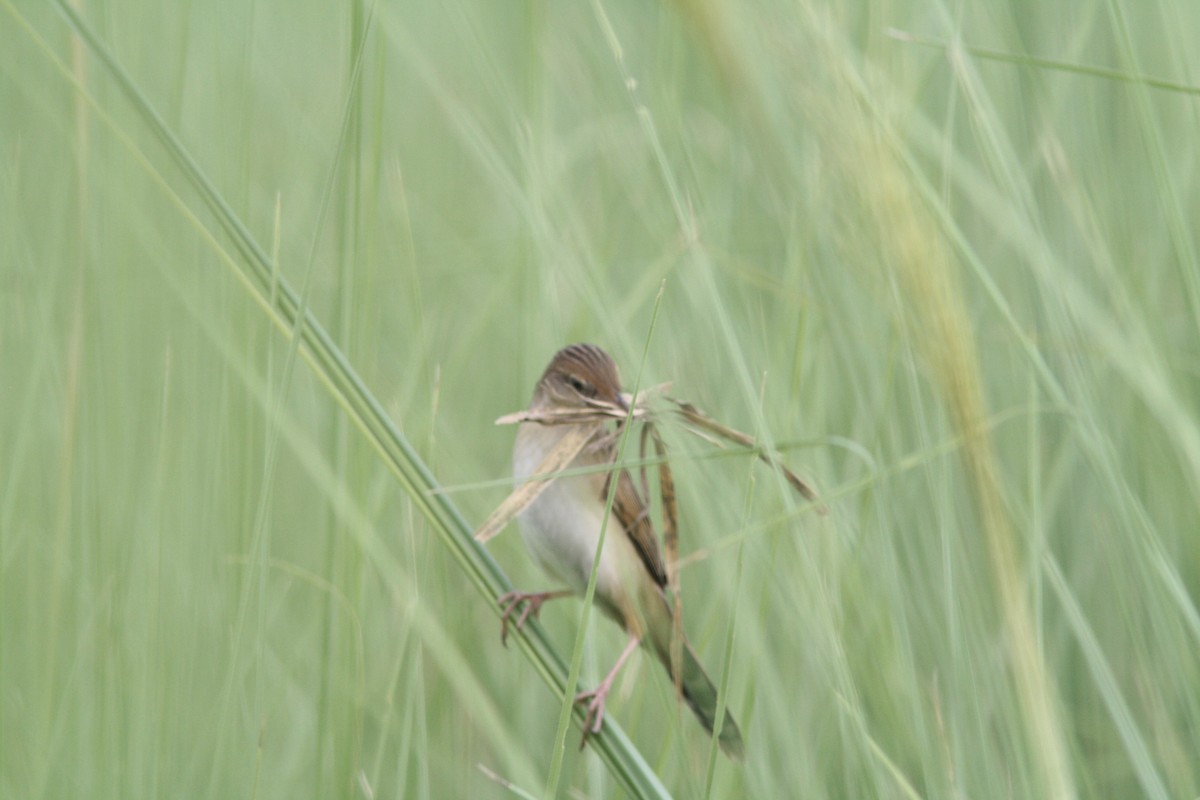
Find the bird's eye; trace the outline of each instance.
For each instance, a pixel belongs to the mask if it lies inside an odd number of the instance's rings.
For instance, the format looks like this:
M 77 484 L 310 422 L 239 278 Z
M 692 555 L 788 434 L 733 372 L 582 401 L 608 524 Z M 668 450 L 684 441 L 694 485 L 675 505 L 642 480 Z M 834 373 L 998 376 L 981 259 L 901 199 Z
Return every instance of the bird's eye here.
M 590 397 L 595 395 L 595 389 L 588 383 L 574 376 L 568 375 L 566 379 L 569 385 L 577 392 L 582 395 Z

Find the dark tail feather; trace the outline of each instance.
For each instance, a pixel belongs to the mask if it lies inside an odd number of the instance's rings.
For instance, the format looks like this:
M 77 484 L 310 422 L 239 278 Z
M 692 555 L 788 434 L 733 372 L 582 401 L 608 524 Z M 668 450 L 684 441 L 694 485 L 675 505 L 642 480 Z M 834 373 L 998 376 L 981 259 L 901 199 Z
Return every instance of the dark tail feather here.
M 706 673 L 690 644 L 685 641 L 681 661 L 682 674 L 681 685 L 683 697 L 704 727 L 711 733 L 715 728 L 718 690 Z M 739 728 L 726 707 L 718 741 L 719 746 L 726 755 L 735 760 L 741 760 L 744 754 L 744 744 Z M 669 672 L 671 668 L 669 651 L 656 647 L 657 653 Z

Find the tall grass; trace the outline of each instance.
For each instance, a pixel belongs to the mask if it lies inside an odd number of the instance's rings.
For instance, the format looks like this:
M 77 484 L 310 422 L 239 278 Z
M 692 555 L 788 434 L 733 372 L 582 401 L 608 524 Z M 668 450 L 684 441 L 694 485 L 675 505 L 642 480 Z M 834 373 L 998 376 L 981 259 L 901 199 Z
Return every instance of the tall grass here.
M 76 27 L 50 4 L 0 2 L 0 797 L 538 797 L 561 758 L 559 792 L 570 796 L 939 797 L 1191 797 L 1200 792 L 1200 503 L 1200 280 L 1194 239 L 1199 12 L 1124 2 L 998 5 L 711 3 L 207 4 L 81 3 Z M 753 460 L 668 429 L 680 502 L 685 626 L 747 737 L 745 764 L 721 758 L 650 659 L 636 657 L 609 705 L 611 725 L 593 748 L 555 753 L 557 711 L 581 606 L 564 600 L 517 647 L 501 648 L 492 596 L 504 586 L 544 587 L 512 531 L 478 551 L 467 534 L 504 497 L 511 433 L 490 421 L 523 406 L 545 360 L 566 341 L 591 340 L 610 349 L 633 381 L 662 280 L 666 286 L 642 376 L 776 447 L 820 485 L 832 512 L 821 518 Z M 590 626 L 581 683 L 592 685 L 620 650 L 622 633 L 601 620 Z

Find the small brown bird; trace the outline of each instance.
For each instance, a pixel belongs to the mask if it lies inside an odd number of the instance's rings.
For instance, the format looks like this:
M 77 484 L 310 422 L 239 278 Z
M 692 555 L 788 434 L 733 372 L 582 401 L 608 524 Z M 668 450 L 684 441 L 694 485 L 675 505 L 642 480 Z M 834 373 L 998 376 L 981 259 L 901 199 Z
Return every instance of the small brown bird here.
M 584 734 L 600 731 L 607 696 L 620 669 L 639 644 L 646 646 L 670 672 L 672 614 L 665 590 L 668 576 L 649 514 L 628 473 L 621 472 L 598 568 L 594 603 L 628 632 L 629 641 L 609 673 L 594 690 L 577 695 L 576 702 L 589 702 Z M 536 593 L 512 592 L 500 599 L 504 606 L 502 635 L 506 634 L 509 619 L 522 604 L 526 604 L 515 623 L 519 627 L 549 599 L 586 592 L 606 507 L 607 473 L 602 471 L 555 479 L 519 516 L 522 538 L 529 553 L 546 574 L 569 589 Z M 605 351 L 591 344 L 574 344 L 557 352 L 536 386 L 529 411 L 586 411 L 598 401 L 628 408 L 628 398 L 622 394 L 617 366 Z M 519 481 L 537 472 L 540 464 L 574 425 L 523 422 L 518 429 L 513 452 L 513 476 Z M 678 678 L 683 697 L 707 730 L 712 733 L 716 719 L 717 691 L 689 643 L 684 642 Z M 570 467 L 612 464 L 615 444 L 603 429 L 579 454 Z M 718 743 L 729 757 L 740 758 L 745 747 L 737 725 L 726 709 Z

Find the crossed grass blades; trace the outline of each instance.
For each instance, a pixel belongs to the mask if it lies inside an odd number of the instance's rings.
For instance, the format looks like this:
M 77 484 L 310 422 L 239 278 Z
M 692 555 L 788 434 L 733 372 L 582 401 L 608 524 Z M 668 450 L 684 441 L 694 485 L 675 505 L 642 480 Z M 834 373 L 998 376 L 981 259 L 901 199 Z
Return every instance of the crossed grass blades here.
M 671 602 L 673 631 L 670 652 L 676 695 L 682 696 L 680 661 L 683 641 L 682 604 L 679 580 L 679 550 L 676 495 L 666 446 L 656 426 L 660 413 L 651 407 L 650 400 L 660 394 L 672 414 L 683 422 L 684 429 L 718 446 L 727 441 L 756 452 L 759 459 L 780 472 L 791 486 L 807 501 L 816 504 L 819 513 L 826 514 L 828 510 L 813 487 L 781 462 L 776 455 L 760 447 L 753 437 L 717 422 L 690 403 L 672 398 L 664 394 L 671 384 L 663 384 L 639 392 L 636 397 L 624 396 L 627 408 L 599 399 L 588 399 L 588 408 L 558 408 L 521 411 L 505 415 L 496 420 L 497 426 L 529 422 L 546 425 L 570 425 L 570 429 L 539 465 L 534 475 L 513 490 L 473 535 L 478 542 L 485 543 L 494 537 L 537 498 L 586 447 L 602 447 L 620 435 L 625 424 L 640 424 L 640 464 L 637 468 L 635 485 L 640 486 L 644 509 L 650 509 L 650 485 L 647 468 L 656 464 L 662 513 L 662 537 Z M 615 475 L 630 471 L 614 467 L 607 475 L 604 493 Z M 616 427 L 610 430 L 605 427 L 615 419 Z M 646 457 L 650 445 L 655 458 Z

